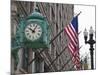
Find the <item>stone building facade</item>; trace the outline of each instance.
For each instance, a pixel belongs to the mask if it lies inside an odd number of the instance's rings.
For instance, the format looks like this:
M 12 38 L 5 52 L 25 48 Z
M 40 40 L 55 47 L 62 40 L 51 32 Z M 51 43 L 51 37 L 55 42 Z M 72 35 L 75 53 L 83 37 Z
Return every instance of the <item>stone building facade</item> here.
M 69 24 L 73 17 L 74 13 L 74 5 L 72 4 L 65 4 L 51 3 L 35 2 L 21 1 L 17 1 L 13 0 L 15 1 L 11 1 L 11 36 L 12 38 L 15 37 L 16 33 L 16 28 L 17 30 L 18 25 L 20 22 L 20 15 L 23 15 L 24 19 L 25 18 L 30 15 L 34 11 L 36 7 L 38 8 L 40 13 L 44 16 L 45 16 L 49 24 L 50 32 L 50 48 L 47 50 L 42 49 L 37 51 L 38 52 L 33 52 L 31 48 L 22 48 L 17 51 L 19 52 L 16 52 L 19 59 L 17 66 L 16 64 L 16 60 L 13 56 L 12 54 L 11 59 L 11 72 L 14 73 L 32 73 L 49 72 L 67 71 L 75 70 L 74 65 L 72 61 L 72 57 L 67 47 L 68 39 L 66 35 L 63 30 L 65 26 L 67 26 Z

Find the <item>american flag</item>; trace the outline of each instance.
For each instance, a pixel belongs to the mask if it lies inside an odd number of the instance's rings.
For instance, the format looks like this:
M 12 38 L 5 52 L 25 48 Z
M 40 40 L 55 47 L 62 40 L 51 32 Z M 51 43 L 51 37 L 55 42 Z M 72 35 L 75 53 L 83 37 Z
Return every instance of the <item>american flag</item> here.
M 70 24 L 67 25 L 64 29 L 64 30 L 67 35 L 69 40 L 68 44 L 68 48 L 72 55 L 72 60 L 74 63 L 76 67 L 76 69 L 80 70 L 78 69 L 80 69 L 80 64 L 79 51 L 79 46 L 78 33 L 78 16 L 75 17 L 74 16 Z

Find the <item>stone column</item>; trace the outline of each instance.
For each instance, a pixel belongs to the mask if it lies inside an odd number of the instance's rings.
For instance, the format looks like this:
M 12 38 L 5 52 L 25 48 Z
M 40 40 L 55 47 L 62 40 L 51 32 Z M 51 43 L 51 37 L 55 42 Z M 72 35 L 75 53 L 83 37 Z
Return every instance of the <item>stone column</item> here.
M 22 68 L 23 64 L 23 49 L 21 47 L 18 52 L 18 59 L 19 59 L 17 67 L 16 74 L 19 73 L 21 73 L 20 70 Z

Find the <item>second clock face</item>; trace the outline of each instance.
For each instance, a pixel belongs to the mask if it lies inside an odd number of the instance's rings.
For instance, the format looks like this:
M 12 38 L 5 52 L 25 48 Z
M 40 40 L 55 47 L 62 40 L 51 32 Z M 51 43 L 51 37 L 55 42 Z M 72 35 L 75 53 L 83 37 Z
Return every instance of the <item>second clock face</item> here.
M 27 25 L 25 29 L 25 35 L 28 40 L 33 41 L 34 41 L 40 38 L 42 34 L 42 30 L 41 26 L 36 23 L 31 23 Z

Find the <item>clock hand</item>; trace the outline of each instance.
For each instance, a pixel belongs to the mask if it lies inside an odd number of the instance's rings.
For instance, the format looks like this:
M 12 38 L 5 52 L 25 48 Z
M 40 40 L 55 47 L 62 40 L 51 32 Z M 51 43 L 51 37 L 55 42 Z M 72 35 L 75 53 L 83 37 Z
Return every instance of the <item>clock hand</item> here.
M 33 30 L 34 32 L 37 27 L 37 24 Z
M 27 29 L 31 30 L 32 34 L 33 33 L 36 31 L 30 28 Z M 35 28 L 34 27 L 34 29 L 35 29 Z
M 32 31 L 34 31 L 30 28 L 27 28 Z
M 34 29 L 29 28 L 32 32 L 33 33 L 34 33 L 36 28 L 37 28 L 37 24 Z

